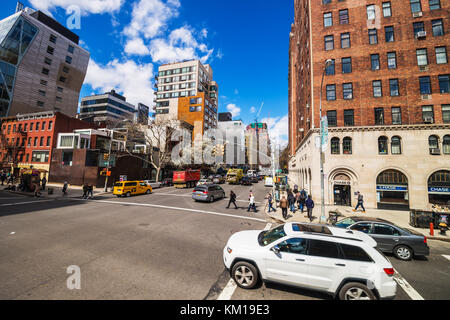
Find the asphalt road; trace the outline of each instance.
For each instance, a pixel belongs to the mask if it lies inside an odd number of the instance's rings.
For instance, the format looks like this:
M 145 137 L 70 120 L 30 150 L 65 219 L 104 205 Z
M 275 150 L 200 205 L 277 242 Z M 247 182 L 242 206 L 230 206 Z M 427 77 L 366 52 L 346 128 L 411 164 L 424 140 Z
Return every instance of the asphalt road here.
M 264 229 L 269 222 L 262 209 L 266 190 L 261 182 L 251 187 L 222 185 L 228 194 L 231 187 L 237 194 L 239 209 L 226 209 L 228 198 L 211 203 L 197 203 L 191 199 L 190 190 L 169 188 L 157 189 L 153 194 L 126 198 L 117 198 L 110 195 L 100 195 L 89 201 L 71 197 L 78 191 L 70 192 L 68 198 L 31 198 L 0 191 L 0 299 L 215 299 L 219 296 L 230 279 L 222 264 L 222 250 L 230 234 L 247 229 Z M 429 240 L 432 254 L 426 259 L 401 262 L 392 257 L 388 257 L 401 276 L 425 299 L 450 299 L 450 261 L 442 255 L 450 255 L 450 243 Z M 247 299 L 299 300 L 330 299 L 325 295 L 305 290 L 276 285 L 264 285 L 254 290 L 235 289 L 230 298 L 234 300 Z M 72 275 L 66 272 L 69 266 L 79 266 L 81 274 L 81 290 L 68 290 L 66 280 Z M 249 189 L 253 189 L 260 209 L 256 214 L 246 211 Z M 397 299 L 411 299 L 399 285 Z

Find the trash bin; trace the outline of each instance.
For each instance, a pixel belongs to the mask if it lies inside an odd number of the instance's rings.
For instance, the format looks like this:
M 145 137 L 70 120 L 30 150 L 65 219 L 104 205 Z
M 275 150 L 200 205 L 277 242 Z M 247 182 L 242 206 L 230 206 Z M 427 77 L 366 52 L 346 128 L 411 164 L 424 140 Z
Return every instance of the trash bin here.
M 48 188 L 48 194 L 51 195 L 53 194 L 53 188 Z
M 433 212 L 433 219 L 434 227 L 436 228 L 438 227 L 441 220 L 441 216 L 446 216 L 446 220 L 448 225 L 450 213 L 442 212 Z
M 430 211 L 416 210 L 412 209 L 410 213 L 410 225 L 417 228 L 428 228 L 430 227 L 430 223 L 433 222 L 434 224 L 435 218 L 434 213 Z

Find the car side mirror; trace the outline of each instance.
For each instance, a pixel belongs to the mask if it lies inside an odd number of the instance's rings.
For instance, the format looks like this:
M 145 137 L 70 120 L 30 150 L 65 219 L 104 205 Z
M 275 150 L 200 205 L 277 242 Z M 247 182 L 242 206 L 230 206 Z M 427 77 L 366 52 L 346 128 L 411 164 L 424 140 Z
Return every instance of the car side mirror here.
M 279 249 L 278 245 L 274 245 L 276 246 L 273 246 L 270 250 L 276 254 L 279 254 L 280 252 L 280 247 Z

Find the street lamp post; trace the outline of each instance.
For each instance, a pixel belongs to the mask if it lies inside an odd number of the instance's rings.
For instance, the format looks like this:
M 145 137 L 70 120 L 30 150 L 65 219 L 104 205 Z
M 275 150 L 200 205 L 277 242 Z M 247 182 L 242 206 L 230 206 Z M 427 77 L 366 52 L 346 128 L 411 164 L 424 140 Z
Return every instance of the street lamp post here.
M 324 77 L 326 68 L 332 64 L 332 59 L 327 59 L 322 73 L 321 86 L 320 88 L 319 103 L 320 129 L 320 169 L 321 191 L 321 224 L 326 222 L 325 210 L 324 181 L 324 163 L 323 140 L 323 134 L 322 107 L 322 97 Z

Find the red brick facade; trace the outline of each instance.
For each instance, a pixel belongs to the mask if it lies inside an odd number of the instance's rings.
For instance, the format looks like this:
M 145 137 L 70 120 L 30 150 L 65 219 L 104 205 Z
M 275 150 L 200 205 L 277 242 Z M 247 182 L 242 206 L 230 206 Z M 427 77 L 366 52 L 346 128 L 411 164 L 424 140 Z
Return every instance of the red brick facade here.
M 424 124 L 422 106 L 433 106 L 433 123 L 439 124 L 443 123 L 442 105 L 450 105 L 450 93 L 441 93 L 438 77 L 450 75 L 449 53 L 450 47 L 450 21 L 449 16 L 450 2 L 440 0 L 441 9 L 430 10 L 429 1 L 421 0 L 421 13 L 413 17 L 409 1 L 390 1 L 391 17 L 384 17 L 382 3 L 389 3 L 384 0 L 363 1 L 353 0 L 342 1 L 332 0 L 327 5 L 321 1 L 294 0 L 296 17 L 292 28 L 290 50 L 290 105 L 290 151 L 293 155 L 310 128 L 319 127 L 319 103 L 321 79 L 326 59 L 335 59 L 335 68 L 334 75 L 325 75 L 322 96 L 323 116 L 329 111 L 336 111 L 338 127 L 344 127 L 344 110 L 354 110 L 354 126 L 376 126 L 374 108 L 383 108 L 385 125 L 392 125 L 392 107 L 401 107 L 401 125 Z M 431 95 L 422 96 L 420 92 L 419 77 L 430 76 L 431 84 Z M 427 49 L 428 66 L 420 68 L 417 61 L 416 49 Z M 413 26 L 414 22 L 423 22 L 426 33 L 425 37 L 416 38 Z M 437 64 L 435 47 L 445 48 L 447 62 Z M 389 79 L 398 79 L 399 96 L 390 96 Z M 442 21 L 444 35 L 433 35 L 432 21 Z M 343 83 L 352 83 L 352 98 L 347 100 L 343 99 Z M 382 96 L 375 98 L 373 92 L 373 81 L 379 80 L 382 85 Z M 351 58 L 351 73 L 342 73 L 342 58 Z M 350 47 L 341 49 L 341 35 L 344 33 L 350 33 Z M 379 70 L 371 70 L 371 54 L 379 54 Z M 367 20 L 367 5 L 375 5 L 376 20 Z M 334 49 L 326 51 L 324 36 L 334 36 Z M 309 75 L 310 56 L 312 56 L 313 74 L 313 103 L 311 103 L 310 73 Z M 326 87 L 335 84 L 335 101 L 328 101 Z M 386 42 L 385 27 L 394 27 L 394 41 Z M 369 29 L 377 29 L 377 44 L 369 44 Z M 396 55 L 395 68 L 388 68 L 387 59 L 388 52 Z M 340 24 L 340 11 L 348 9 L 348 23 Z M 332 13 L 332 26 L 324 27 L 324 13 Z M 309 32 L 312 32 L 312 46 L 309 46 Z M 314 119 L 310 116 L 313 109 Z M 311 11 L 307 10 L 310 3 Z

